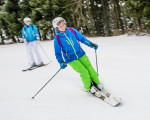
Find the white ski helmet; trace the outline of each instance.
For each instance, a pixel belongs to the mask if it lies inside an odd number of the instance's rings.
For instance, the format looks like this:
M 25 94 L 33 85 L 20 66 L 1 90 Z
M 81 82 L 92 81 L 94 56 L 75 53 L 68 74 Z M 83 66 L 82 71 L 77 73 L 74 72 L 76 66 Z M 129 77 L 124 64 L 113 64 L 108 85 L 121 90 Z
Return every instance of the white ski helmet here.
M 25 17 L 23 20 L 24 24 L 25 23 L 28 21 L 32 22 L 30 21 L 32 20 L 28 17 Z
M 66 20 L 64 18 L 60 17 L 55 17 L 57 18 L 53 19 L 52 24 L 54 28 L 60 27 L 56 24 L 59 22 L 62 20 L 63 20 L 66 26 Z

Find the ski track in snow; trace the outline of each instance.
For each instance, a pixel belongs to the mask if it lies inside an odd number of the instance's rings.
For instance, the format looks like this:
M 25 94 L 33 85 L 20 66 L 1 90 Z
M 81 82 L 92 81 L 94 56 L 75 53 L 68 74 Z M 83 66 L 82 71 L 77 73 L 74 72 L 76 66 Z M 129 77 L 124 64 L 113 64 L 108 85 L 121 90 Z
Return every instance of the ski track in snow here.
M 22 72 L 22 70 L 28 67 L 28 63 L 26 51 L 25 44 L 15 44 L 0 46 L 0 109 L 0 120 L 150 120 L 150 113 L 149 115 L 150 108 L 150 74 L 149 76 L 150 68 L 150 37 L 146 36 L 133 36 L 121 35 L 123 36 L 107 37 L 99 37 L 87 38 L 100 46 L 97 51 L 98 60 L 99 74 L 100 79 L 104 84 L 105 88 L 109 91 L 115 96 L 122 98 L 122 104 L 117 107 L 112 107 L 95 97 L 91 95 L 84 91 L 83 85 L 78 73 L 77 73 L 69 66 L 65 69 L 60 71 L 39 94 L 35 98 L 33 101 L 31 98 L 54 74 L 59 70 L 59 65 L 55 58 L 54 52 L 53 41 L 40 42 L 42 46 L 48 55 L 52 62 L 47 66 L 36 69 L 32 71 Z M 90 60 L 94 68 L 96 68 L 95 59 L 95 53 L 94 49 L 92 49 L 82 44 L 82 46 Z M 39 47 L 40 52 L 46 64 L 48 62 L 47 58 Z

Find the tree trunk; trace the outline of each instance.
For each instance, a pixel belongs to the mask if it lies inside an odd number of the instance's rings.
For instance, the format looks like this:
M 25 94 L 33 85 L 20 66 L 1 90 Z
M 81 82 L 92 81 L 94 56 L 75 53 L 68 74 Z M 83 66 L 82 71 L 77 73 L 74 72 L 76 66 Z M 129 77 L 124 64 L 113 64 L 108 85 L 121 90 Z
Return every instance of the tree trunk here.
M 117 29 L 117 21 L 116 14 L 114 10 L 114 5 L 113 0 L 110 0 L 110 4 L 112 8 L 112 13 L 114 26 L 114 34 Z
M 94 26 L 97 33 L 97 35 L 101 35 L 100 30 L 99 20 L 97 19 L 98 17 L 98 12 L 94 12 L 99 10 L 98 9 L 95 5 L 94 7 L 94 1 L 92 0 L 90 0 L 91 4 L 91 10 L 92 10 L 91 14 L 93 15 L 94 23 L 95 23 Z
M 11 38 L 13 42 L 13 43 L 17 43 L 17 42 L 14 36 L 12 37 Z
M 124 23 L 126 32 L 128 31 L 126 18 L 124 12 L 122 4 L 124 1 L 125 0 L 121 0 L 121 2 L 119 3 L 121 3 L 120 7 L 122 12 L 123 18 Z
M 137 31 L 136 20 L 134 19 L 133 18 L 134 22 L 133 20 L 134 24 L 134 30 Z
M 108 18 L 107 11 L 104 1 L 105 0 L 101 0 L 102 6 L 103 8 L 104 18 L 106 25 L 106 31 L 107 29 L 106 35 L 109 36 L 111 35 L 111 31 L 109 27 L 109 22 Z
M 42 31 L 38 30 L 40 41 L 42 40 L 41 32 Z
M 47 38 L 46 35 L 43 35 L 43 39 L 44 41 L 48 39 Z
M 6 43 L 4 43 L 4 38 L 2 34 L 2 30 L 0 28 L 0 33 L 1 41 L 0 45 L 1 43 L 2 45 Z
M 115 29 L 117 29 L 117 20 L 116 15 L 114 9 L 114 5 L 113 0 L 110 0 L 110 2 L 112 9 L 113 21 L 114 19 L 113 23 L 114 22 Z
M 141 19 L 140 18 L 138 19 L 139 31 L 141 31 L 142 33 L 143 29 L 141 22 Z
M 120 29 L 119 24 L 118 15 L 117 8 L 115 2 L 114 3 L 114 11 L 116 15 L 116 19 L 117 23 L 116 21 L 117 27 L 117 29 Z
M 89 24 L 90 34 L 93 35 L 94 35 L 94 28 L 93 17 L 91 13 L 89 2 L 89 0 L 86 0 L 88 12 L 89 19 L 90 23 L 89 22 L 90 26 Z
M 117 6 L 118 18 L 120 24 L 118 25 L 121 27 L 118 27 L 122 29 L 122 33 L 124 33 L 124 29 L 123 22 L 121 18 L 121 11 L 119 3 L 119 0 L 115 0 Z

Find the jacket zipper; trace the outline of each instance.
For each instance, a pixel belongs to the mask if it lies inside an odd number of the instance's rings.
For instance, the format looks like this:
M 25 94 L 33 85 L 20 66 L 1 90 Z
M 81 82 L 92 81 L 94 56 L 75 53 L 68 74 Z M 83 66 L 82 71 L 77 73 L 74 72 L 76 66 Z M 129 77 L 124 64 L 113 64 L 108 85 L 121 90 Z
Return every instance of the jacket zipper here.
M 67 37 L 68 36 L 64 33 L 66 37 L 69 41 L 74 51 L 77 58 L 78 60 L 78 57 L 76 53 L 76 51 L 73 45 L 73 40 L 71 43 L 71 40 Z
M 30 39 L 31 41 L 31 36 L 30 29 L 28 26 L 29 37 L 30 35 Z

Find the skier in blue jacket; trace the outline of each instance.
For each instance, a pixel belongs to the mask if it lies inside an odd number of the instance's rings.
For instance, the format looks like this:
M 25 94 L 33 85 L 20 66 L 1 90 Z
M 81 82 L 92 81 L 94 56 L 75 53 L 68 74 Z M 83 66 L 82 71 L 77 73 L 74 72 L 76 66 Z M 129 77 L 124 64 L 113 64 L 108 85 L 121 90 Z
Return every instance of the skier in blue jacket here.
M 29 53 L 31 62 L 31 67 L 41 66 L 45 65 L 44 64 L 41 58 L 40 54 L 38 50 L 38 43 L 37 43 L 39 39 L 39 36 L 37 28 L 35 25 L 34 26 L 32 22 L 31 24 L 31 19 L 27 17 L 25 17 L 23 21 L 25 24 L 22 29 L 22 37 L 25 42 L 27 45 L 27 49 Z M 36 63 L 34 59 L 33 51 L 33 49 L 37 57 L 38 61 L 38 66 Z
M 91 81 L 95 84 L 98 89 L 101 90 L 103 89 L 103 85 L 100 83 L 97 72 L 95 70 L 92 66 L 88 58 L 85 53 L 85 52 L 80 45 L 80 42 L 88 46 L 97 50 L 98 46 L 98 45 L 93 43 L 85 38 L 82 34 L 75 29 L 73 28 L 67 28 L 65 19 L 61 17 L 56 17 L 53 21 L 52 23 L 55 30 L 56 35 L 54 40 L 54 44 L 55 54 L 56 58 L 59 63 L 61 68 L 64 69 L 67 67 L 67 63 L 77 72 L 79 73 L 82 81 L 86 90 L 91 93 L 94 94 L 97 92 L 95 88 L 95 87 L 92 86 Z

